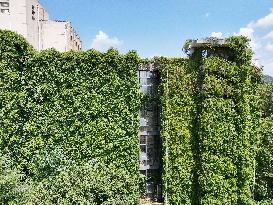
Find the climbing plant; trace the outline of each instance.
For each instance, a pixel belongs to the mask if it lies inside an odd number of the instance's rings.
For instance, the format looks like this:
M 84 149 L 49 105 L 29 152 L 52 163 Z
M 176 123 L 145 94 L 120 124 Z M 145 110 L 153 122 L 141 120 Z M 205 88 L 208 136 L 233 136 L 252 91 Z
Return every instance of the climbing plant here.
M 124 173 L 119 185 L 126 193 L 128 204 L 138 204 L 139 198 L 138 186 L 139 182 L 138 159 L 139 151 L 138 147 L 139 113 L 140 100 L 137 73 L 139 58 L 135 52 L 130 52 L 124 55 L 119 54 L 116 50 L 111 49 L 104 53 L 93 50 L 85 52 L 72 52 L 60 53 L 53 49 L 36 53 L 22 37 L 9 31 L 0 30 L 0 37 L 0 116 L 0 151 L 3 155 L 7 155 L 11 158 L 16 169 L 23 172 L 28 179 L 34 180 L 34 184 L 45 181 L 46 177 L 57 178 L 61 172 L 60 178 L 65 177 L 63 172 L 57 171 L 54 167 L 62 167 L 59 161 L 53 159 L 43 166 L 39 161 L 47 162 L 48 154 L 57 149 L 62 150 L 62 154 L 76 165 L 81 166 L 93 159 L 97 159 L 101 163 L 109 166 L 112 170 L 111 174 L 115 176 L 122 169 Z M 69 190 L 61 195 L 67 203 L 73 203 L 65 200 Z M 101 186 L 113 186 L 114 184 L 100 183 Z M 130 183 L 130 192 L 126 186 L 126 182 Z M 54 194 L 55 188 L 47 193 Z M 74 168 L 68 168 L 69 172 L 73 172 Z M 80 174 L 88 174 L 88 171 L 84 171 Z M 51 185 L 42 187 L 51 189 Z M 78 192 L 83 198 L 84 192 Z M 96 204 L 102 204 L 101 198 Z M 115 198 L 114 191 L 110 197 Z M 107 202 L 107 191 L 104 197 Z M 134 181 L 128 182 L 127 177 Z
M 248 39 L 244 37 L 231 37 L 226 40 L 226 44 L 222 46 L 215 43 L 215 39 L 210 43 L 206 44 L 191 51 L 185 50 L 190 55 L 189 60 L 181 60 L 181 64 L 164 63 L 161 69 L 162 107 L 162 136 L 165 149 L 164 163 L 163 167 L 164 173 L 166 199 L 171 204 L 249 204 L 253 202 L 253 189 L 254 161 L 260 134 L 260 113 L 258 95 L 255 91 L 260 81 L 260 71 L 250 65 L 252 53 L 249 48 Z
M 267 201 L 269 205 L 272 204 L 273 198 L 273 185 L 272 181 L 273 171 L 273 157 L 272 153 L 273 139 L 273 115 L 272 111 L 273 93 L 273 84 L 272 83 L 268 84 L 261 84 L 258 90 L 261 98 L 262 118 L 261 135 L 261 139 L 260 146 L 258 146 L 258 150 L 256 158 L 256 172 L 255 177 L 256 181 L 254 191 L 255 200 L 260 202 L 262 204 L 266 204 Z
M 162 93 L 161 98 L 162 113 L 161 114 L 161 136 L 163 144 L 164 153 L 163 160 L 163 184 L 165 188 L 165 196 L 171 204 L 191 204 L 192 181 L 193 161 L 191 132 L 192 128 L 192 114 L 194 105 L 192 88 L 193 80 L 193 76 L 190 71 L 188 59 L 176 58 L 171 59 L 163 58 L 154 59 L 154 64 L 160 72 L 160 89 Z
M 140 59 L 134 51 L 123 55 L 112 49 L 104 53 L 93 50 L 85 52 L 72 52 L 60 53 L 53 49 L 37 53 L 20 35 L 0 29 L 0 162 L 10 165 L 0 169 L 0 179 L 8 179 L 7 183 L 0 182 L 5 193 L 0 199 L 0 203 L 65 204 L 81 203 L 100 204 L 138 204 L 140 192 L 139 159 L 139 107 L 149 96 L 140 97 L 137 75 Z M 261 114 L 258 87 L 261 80 L 261 71 L 251 65 L 252 54 L 248 39 L 244 37 L 229 37 L 224 45 L 218 45 L 216 39 L 207 39 L 209 43 L 201 47 L 197 47 L 192 50 L 187 49 L 194 40 L 188 40 L 183 48 L 190 58 L 155 58 L 146 62 L 153 65 L 160 75 L 161 113 L 161 136 L 163 147 L 163 180 L 164 198 L 171 204 L 254 204 L 256 199 L 258 204 L 270 203 L 272 193 L 271 182 L 272 174 L 271 165 L 265 166 L 265 162 L 271 163 L 271 109 L 264 109 L 263 115 L 266 120 L 261 120 Z M 271 101 L 262 102 L 263 108 L 270 107 Z

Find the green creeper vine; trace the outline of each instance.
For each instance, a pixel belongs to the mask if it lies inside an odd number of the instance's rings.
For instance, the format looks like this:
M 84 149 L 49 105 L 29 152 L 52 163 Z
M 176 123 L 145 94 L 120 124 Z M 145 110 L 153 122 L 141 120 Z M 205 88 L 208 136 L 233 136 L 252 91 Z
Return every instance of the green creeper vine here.
M 92 50 L 85 52 L 72 52 L 60 53 L 53 49 L 35 53 L 22 37 L 11 32 L 0 30 L 0 117 L 0 155 L 9 155 L 17 169 L 23 172 L 27 178 L 39 183 L 56 172 L 48 165 L 40 166 L 40 161 L 47 160 L 48 154 L 57 149 L 61 151 L 68 161 L 72 161 L 80 166 L 94 159 L 99 159 L 100 163 L 109 165 L 114 173 L 121 169 L 128 174 L 127 178 L 133 179 L 134 188 L 127 192 L 125 177 L 120 188 L 126 190 L 128 200 L 128 204 L 139 204 L 139 153 L 138 144 L 139 116 L 140 98 L 137 74 L 139 58 L 135 52 L 130 52 L 124 55 L 119 54 L 116 50 L 110 49 L 105 54 Z M 107 192 L 105 198 L 107 202 Z
M 170 204 L 191 204 L 192 180 L 193 159 L 192 152 L 192 143 L 191 134 L 192 124 L 193 94 L 191 89 L 192 81 L 192 75 L 189 71 L 188 60 L 175 58 L 173 59 L 160 58 L 155 60 L 155 64 L 161 73 L 161 89 L 162 93 L 161 100 L 162 105 L 161 126 L 161 135 L 163 143 L 164 152 L 165 154 L 163 158 L 163 183 L 165 187 L 165 194 L 167 193 L 168 200 Z
M 260 120 L 259 97 L 255 91 L 260 81 L 260 72 L 251 66 L 251 51 L 248 45 L 248 39 L 243 37 L 231 37 L 226 40 L 226 48 L 216 45 L 215 42 L 196 49 L 193 53 L 187 52 L 190 56 L 189 60 L 180 60 L 180 64 L 171 62 L 162 64 L 161 73 L 162 103 L 162 132 L 163 144 L 168 138 L 168 166 L 164 162 L 164 179 L 168 185 L 166 191 L 170 204 L 251 204 L 253 200 L 253 188 L 254 164 L 256 152 L 256 148 L 259 143 L 260 133 Z
M 141 62 L 135 51 L 122 55 L 112 48 L 104 54 L 94 50 L 83 52 L 72 52 L 60 53 L 53 49 L 37 53 L 20 35 L 0 29 L 0 163 L 9 165 L 0 169 L 0 177 L 11 180 L 7 182 L 0 181 L 0 191 L 5 192 L 5 197 L 0 197 L 1 203 L 34 204 L 44 203 L 51 204 L 76 204 L 82 202 L 97 204 L 139 204 L 140 189 L 139 160 L 139 109 L 142 102 L 149 100 L 149 96 L 140 97 L 137 72 Z M 161 122 L 161 136 L 163 147 L 163 186 L 165 199 L 172 205 L 191 204 L 236 204 L 241 205 L 270 203 L 272 196 L 272 167 L 262 162 L 272 163 L 270 150 L 272 145 L 272 116 L 271 101 L 262 101 L 264 119 L 261 121 L 260 96 L 260 91 L 261 71 L 251 66 L 252 51 L 249 47 L 249 40 L 244 37 L 229 37 L 224 46 L 218 45 L 216 39 L 211 39 L 211 44 L 196 48 L 193 52 L 187 52 L 192 40 L 187 41 L 183 48 L 190 58 L 156 58 L 144 62 L 152 65 L 160 74 Z

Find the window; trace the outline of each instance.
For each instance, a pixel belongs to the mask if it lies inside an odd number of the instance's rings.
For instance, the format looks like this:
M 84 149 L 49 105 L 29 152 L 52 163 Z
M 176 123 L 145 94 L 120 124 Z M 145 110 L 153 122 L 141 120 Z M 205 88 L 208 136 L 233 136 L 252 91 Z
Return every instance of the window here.
M 0 2 L 1 7 L 9 7 L 9 2 Z
M 9 13 L 9 9 L 1 9 L 1 13 L 8 14 Z
M 146 143 L 146 135 L 141 135 L 140 138 L 140 145 L 145 145 Z
M 140 151 L 142 154 L 143 155 L 147 154 L 146 153 L 146 145 L 140 145 Z
M 35 12 L 36 14 L 35 10 L 35 6 L 33 5 L 32 5 L 32 20 L 35 20 Z

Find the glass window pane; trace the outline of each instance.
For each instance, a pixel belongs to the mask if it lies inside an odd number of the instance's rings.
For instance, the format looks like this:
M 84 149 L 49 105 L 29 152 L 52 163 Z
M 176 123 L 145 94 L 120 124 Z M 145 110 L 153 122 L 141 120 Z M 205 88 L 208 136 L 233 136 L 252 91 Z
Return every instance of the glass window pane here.
M 9 9 L 1 9 L 1 13 L 9 14 L 7 13 L 9 13 Z
M 141 135 L 140 138 L 140 144 L 146 144 L 146 135 Z
M 147 78 L 140 78 L 140 84 L 143 85 L 147 85 Z
M 147 127 L 145 126 L 141 126 L 140 129 L 141 132 L 143 132 L 147 131 Z
M 146 78 L 146 71 L 140 71 L 140 78 Z
M 0 3 L 2 7 L 9 7 L 9 3 L 7 2 L 2 2 Z
M 142 155 L 145 155 L 146 153 L 146 145 L 140 145 L 140 150 Z

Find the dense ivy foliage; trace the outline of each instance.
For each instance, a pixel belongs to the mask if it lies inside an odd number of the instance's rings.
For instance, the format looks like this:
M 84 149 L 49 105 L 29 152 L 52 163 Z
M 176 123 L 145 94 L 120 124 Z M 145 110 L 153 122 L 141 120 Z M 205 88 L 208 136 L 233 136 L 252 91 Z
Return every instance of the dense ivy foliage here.
M 163 143 L 163 147 L 165 155 L 163 157 L 163 184 L 168 194 L 170 204 L 190 204 L 191 200 L 192 184 L 192 171 L 193 167 L 192 144 L 191 132 L 192 128 L 192 115 L 193 99 L 191 87 L 193 75 L 188 71 L 189 65 L 188 59 L 176 58 L 171 59 L 163 58 L 155 58 L 153 64 L 159 70 L 160 74 L 161 104 L 162 108 L 161 123 L 161 136 Z
M 140 99 L 137 74 L 139 59 L 135 52 L 130 52 L 125 55 L 121 55 L 113 48 L 104 53 L 100 53 L 94 50 L 90 50 L 86 52 L 74 52 L 60 53 L 54 50 L 47 50 L 36 54 L 21 36 L 8 31 L 0 31 L 0 149 L 1 155 L 8 155 L 12 160 L 14 167 L 35 183 L 46 182 L 41 187 L 52 195 L 57 194 L 58 201 L 48 199 L 48 204 L 72 204 L 82 197 L 89 199 L 85 192 L 80 190 L 85 183 L 90 183 L 88 190 L 92 189 L 94 176 L 89 175 L 91 167 L 85 168 L 85 164 L 94 159 L 98 159 L 100 163 L 105 164 L 111 171 L 113 178 L 123 169 L 119 181 L 120 185 L 108 182 L 111 178 L 107 178 L 97 185 L 96 192 L 104 192 L 105 196 L 89 204 L 102 204 L 104 199 L 107 205 L 114 198 L 121 198 L 119 194 L 123 193 L 123 198 L 118 204 L 138 204 L 139 192 L 138 188 L 139 180 L 138 148 L 139 112 Z M 65 173 L 59 169 L 61 161 L 54 160 L 41 165 L 42 161 L 48 161 L 49 154 L 56 150 L 60 150 L 66 158 L 74 163 Z M 83 185 L 73 186 L 73 175 L 77 175 L 76 179 Z M 58 180 L 63 182 L 58 188 L 54 187 Z M 107 196 L 107 192 L 106 188 L 111 191 L 112 195 Z M 47 186 L 48 180 L 55 184 Z M 119 191 L 114 191 L 115 186 L 120 187 Z M 93 174 L 99 173 L 97 168 Z M 128 177 L 131 181 L 127 185 Z
M 25 203 L 24 196 L 28 189 L 28 185 L 26 183 L 22 182 L 23 176 L 23 174 L 20 174 L 18 170 L 14 168 L 12 168 L 12 161 L 5 156 L 0 156 L 0 203 L 3 204 L 13 204 L 11 203 L 19 204 L 23 204 Z
M 273 204 L 273 155 L 272 151 L 273 147 L 273 109 L 272 111 L 273 105 L 273 84 L 271 83 L 269 84 L 262 84 L 259 89 L 259 92 L 261 97 L 262 117 L 263 115 L 262 122 L 262 133 L 260 146 L 258 147 L 258 151 L 256 159 L 256 174 L 255 176 L 256 180 L 254 193 L 255 195 L 255 200 L 261 201 L 261 204 L 267 204 L 263 201 L 268 199 L 268 204 Z
M 255 178 L 256 180 L 254 192 L 255 196 L 255 200 L 260 201 L 262 201 L 266 199 L 271 201 L 271 205 L 273 202 L 273 156 L 272 152 L 273 146 L 273 116 L 263 119 L 262 136 L 261 140 L 261 144 L 259 147 L 256 159 L 256 171 Z
M 47 154 L 46 159 L 39 155 L 39 161 L 37 160 L 38 165 L 35 169 L 35 174 L 40 177 L 40 180 L 35 179 L 28 176 L 12 166 L 12 160 L 5 156 L 0 157 L 0 192 L 1 190 L 0 200 L 1 204 L 87 204 L 91 204 L 93 205 L 100 204 L 104 205 L 137 204 L 136 200 L 139 190 L 135 183 L 138 181 L 137 176 L 133 176 L 124 169 L 122 168 L 117 168 L 116 166 L 103 163 L 99 158 L 90 161 L 79 165 L 75 161 L 69 160 L 64 155 L 61 150 L 57 150 Z M 52 168 L 50 173 L 44 169 L 46 166 Z M 136 196 L 132 197 L 133 192 L 137 194 Z
M 236 161 L 238 181 L 237 183 L 238 189 L 238 204 L 251 204 L 253 197 L 254 175 L 255 157 L 260 140 L 261 114 L 259 102 L 259 94 L 257 93 L 258 87 L 261 81 L 261 73 L 259 69 L 251 66 L 252 51 L 249 48 L 248 39 L 243 37 L 232 37 L 229 39 L 229 45 L 232 50 L 234 59 L 232 59 L 237 67 L 238 71 L 239 82 L 234 86 L 236 87 L 234 100 L 236 104 L 236 111 L 238 115 L 236 128 L 238 136 L 238 143 L 236 149 Z
M 248 46 L 248 39 L 241 37 L 232 37 L 226 40 L 228 48 L 216 47 L 214 44 L 199 48 L 190 56 L 189 60 L 175 60 L 170 63 L 166 60 L 161 64 L 165 68 L 161 68 L 162 108 L 162 128 L 161 133 L 165 149 L 164 164 L 164 178 L 169 204 L 251 204 L 253 200 L 252 189 L 253 189 L 254 161 L 260 134 L 260 119 L 259 98 L 256 90 L 261 78 L 261 71 L 251 66 L 251 51 Z
M 204 60 L 203 70 L 204 74 L 204 79 L 199 98 L 196 100 L 197 104 L 198 114 L 196 121 L 198 128 L 198 132 L 197 132 L 199 143 L 200 159 L 201 163 L 200 167 L 199 184 L 201 191 L 199 194 L 200 200 L 200 204 L 236 204 L 237 198 L 237 181 L 236 176 L 237 172 L 234 153 L 236 153 L 235 149 L 238 142 L 236 132 L 236 116 L 235 103 L 230 97 L 230 96 L 234 90 L 228 81 L 234 71 L 234 66 L 219 57 L 209 57 Z
M 72 52 L 61 53 L 52 49 L 38 53 L 20 36 L 11 32 L 0 30 L 0 190 L 0 204 L 139 204 L 140 189 L 138 132 L 139 128 L 139 107 L 149 96 L 141 98 L 136 74 L 140 60 L 134 51 L 122 56 L 114 48 L 102 53 L 92 50 L 85 52 Z M 272 178 L 273 174 L 272 163 L 272 122 L 272 84 L 260 86 L 261 71 L 251 66 L 252 53 L 248 45 L 248 39 L 243 37 L 226 38 L 227 47 L 218 47 L 214 43 L 187 53 L 190 58 L 156 58 L 147 62 L 160 72 L 161 122 L 161 136 L 163 144 L 163 185 L 166 198 L 170 204 L 236 204 L 240 205 L 257 204 L 272 204 L 273 194 Z M 191 41 L 187 41 L 185 49 Z

